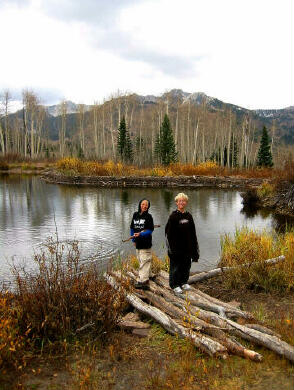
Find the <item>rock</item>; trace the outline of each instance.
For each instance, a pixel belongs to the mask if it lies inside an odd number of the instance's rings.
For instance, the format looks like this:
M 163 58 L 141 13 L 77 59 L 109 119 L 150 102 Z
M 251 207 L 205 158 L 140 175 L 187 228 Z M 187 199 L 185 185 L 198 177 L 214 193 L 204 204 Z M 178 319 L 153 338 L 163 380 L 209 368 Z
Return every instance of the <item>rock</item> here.
M 126 314 L 122 319 L 124 321 L 139 321 L 140 319 L 139 314 L 134 312 L 130 312 Z
M 150 329 L 135 329 L 132 331 L 132 335 L 133 334 L 141 338 L 148 337 L 149 335 Z

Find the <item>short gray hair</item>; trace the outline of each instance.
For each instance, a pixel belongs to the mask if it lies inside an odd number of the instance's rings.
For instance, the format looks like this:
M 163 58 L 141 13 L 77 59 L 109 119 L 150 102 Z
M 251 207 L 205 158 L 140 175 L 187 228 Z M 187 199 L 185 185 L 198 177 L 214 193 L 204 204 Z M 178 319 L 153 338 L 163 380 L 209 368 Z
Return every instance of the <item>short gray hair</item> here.
M 179 193 L 175 198 L 176 203 L 179 199 L 185 199 L 187 201 L 189 200 L 188 196 L 184 193 Z

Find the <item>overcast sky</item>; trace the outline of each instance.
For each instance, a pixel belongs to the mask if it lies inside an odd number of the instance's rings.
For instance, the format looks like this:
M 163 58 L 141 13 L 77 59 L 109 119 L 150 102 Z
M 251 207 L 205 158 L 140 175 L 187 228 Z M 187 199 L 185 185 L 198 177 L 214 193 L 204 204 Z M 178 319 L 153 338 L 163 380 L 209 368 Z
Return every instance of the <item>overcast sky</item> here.
M 22 88 L 30 88 L 39 94 L 44 104 L 55 104 L 64 98 L 79 103 L 91 104 L 95 101 L 100 101 L 117 91 L 159 95 L 170 89 L 179 88 L 187 92 L 203 92 L 210 96 L 248 108 L 283 108 L 294 104 L 293 13 L 293 0 L 86 0 L 0 0 L 0 34 L 1 38 L 0 91 L 9 87 L 15 99 L 20 98 Z

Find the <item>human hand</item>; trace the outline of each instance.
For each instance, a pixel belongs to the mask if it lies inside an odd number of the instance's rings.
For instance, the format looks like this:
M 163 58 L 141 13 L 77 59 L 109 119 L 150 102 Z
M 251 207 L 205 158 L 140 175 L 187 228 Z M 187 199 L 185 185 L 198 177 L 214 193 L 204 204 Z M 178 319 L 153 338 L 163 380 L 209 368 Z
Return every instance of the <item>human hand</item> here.
M 136 233 L 134 233 L 134 237 L 136 237 L 140 236 L 140 232 Z

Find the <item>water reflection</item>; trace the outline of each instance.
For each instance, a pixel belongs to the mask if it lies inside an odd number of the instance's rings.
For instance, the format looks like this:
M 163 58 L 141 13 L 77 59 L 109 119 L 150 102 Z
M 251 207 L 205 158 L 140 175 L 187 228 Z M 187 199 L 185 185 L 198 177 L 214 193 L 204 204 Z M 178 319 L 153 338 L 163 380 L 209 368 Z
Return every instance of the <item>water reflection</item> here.
M 37 177 L 5 176 L 0 179 L 0 241 L 1 251 L 0 255 L 1 273 L 9 272 L 5 261 L 13 256 L 17 259 L 25 258 L 28 264 L 33 253 L 48 236 L 53 236 L 57 229 L 60 240 L 80 240 L 83 259 L 94 257 L 101 262 L 106 262 L 119 253 L 124 256 L 130 253 L 134 253 L 134 246 L 129 242 L 122 245 L 122 239 L 129 237 L 129 226 L 133 212 L 137 210 L 139 200 L 146 197 L 151 201 L 151 212 L 155 223 L 162 226 L 155 230 L 153 235 L 154 251 L 163 258 L 166 254 L 164 232 L 164 227 L 170 214 L 175 208 L 174 198 L 179 191 L 178 189 L 102 189 L 91 187 L 61 186 L 45 183 Z M 245 224 L 256 229 L 274 228 L 280 231 L 285 224 L 285 218 L 274 215 L 268 211 L 260 210 L 249 210 L 242 207 L 241 198 L 238 191 L 209 189 L 202 188 L 198 190 L 184 190 L 189 196 L 188 208 L 195 220 L 200 247 L 200 260 L 198 264 L 193 265 L 195 270 L 211 269 L 216 264 L 220 250 L 220 234 L 234 232 L 235 228 Z

